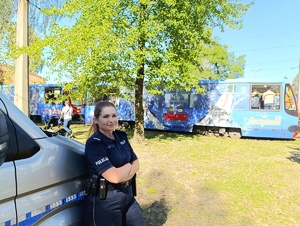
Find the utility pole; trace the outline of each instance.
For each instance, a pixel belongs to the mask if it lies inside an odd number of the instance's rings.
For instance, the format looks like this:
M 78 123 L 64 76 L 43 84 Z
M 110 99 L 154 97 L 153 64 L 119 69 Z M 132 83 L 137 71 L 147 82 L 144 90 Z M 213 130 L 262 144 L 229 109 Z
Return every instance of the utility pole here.
M 27 54 L 23 54 L 17 58 L 15 63 L 16 63 L 15 71 L 14 98 L 14 103 L 25 115 L 29 116 L 29 60 Z M 27 0 L 18 0 L 18 7 L 17 30 L 17 34 L 16 43 L 17 47 L 23 47 L 28 46 L 28 4 Z

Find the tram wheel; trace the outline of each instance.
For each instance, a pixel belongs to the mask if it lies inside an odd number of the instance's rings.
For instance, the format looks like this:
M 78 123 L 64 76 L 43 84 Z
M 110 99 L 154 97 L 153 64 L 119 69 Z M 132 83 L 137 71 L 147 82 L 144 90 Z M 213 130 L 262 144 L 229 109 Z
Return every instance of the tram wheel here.
M 241 133 L 239 129 L 229 129 L 228 133 L 230 138 L 236 139 L 240 139 L 241 137 Z
M 206 135 L 206 131 L 205 127 L 198 127 L 194 126 L 193 129 L 193 133 L 201 135 Z
M 214 135 L 213 131 L 209 130 L 210 131 L 206 131 L 206 135 L 209 136 L 214 136 Z

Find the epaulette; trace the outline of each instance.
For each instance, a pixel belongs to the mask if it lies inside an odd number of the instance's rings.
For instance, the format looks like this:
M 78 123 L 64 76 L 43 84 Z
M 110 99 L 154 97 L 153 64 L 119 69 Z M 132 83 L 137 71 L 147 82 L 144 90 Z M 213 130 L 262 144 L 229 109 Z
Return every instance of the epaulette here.
M 93 139 L 99 141 L 101 141 L 101 138 L 94 137 Z

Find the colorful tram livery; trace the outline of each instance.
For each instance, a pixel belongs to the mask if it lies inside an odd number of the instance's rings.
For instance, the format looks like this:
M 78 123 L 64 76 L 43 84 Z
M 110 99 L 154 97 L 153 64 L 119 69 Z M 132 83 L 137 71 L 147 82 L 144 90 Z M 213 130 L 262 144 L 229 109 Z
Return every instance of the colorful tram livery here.
M 233 79 L 235 80 L 227 80 L 220 82 L 201 81 L 199 85 L 207 90 L 206 94 L 201 95 L 202 99 L 199 103 L 206 112 L 205 117 L 201 118 L 193 127 L 193 132 L 208 135 L 213 134 L 227 136 L 234 138 L 246 137 L 261 138 L 293 139 L 297 134 L 289 131 L 288 127 L 299 124 L 296 96 L 293 88 L 290 84 L 283 81 L 276 82 L 268 80 Z
M 293 139 L 297 133 L 288 131 L 288 127 L 299 124 L 297 105 L 296 99 L 293 87 L 288 83 L 284 81 L 280 81 L 276 82 L 264 79 L 249 80 L 244 78 L 238 79 L 229 79 L 224 81 L 210 80 L 199 81 L 199 85 L 205 89 L 205 93 L 198 94 L 192 88 L 192 92 L 180 91 L 165 91 L 162 95 L 154 96 L 148 93 L 143 93 L 145 122 L 145 129 L 162 130 L 181 132 L 190 132 L 205 135 L 228 136 L 232 138 L 248 137 L 261 138 Z M 110 97 L 115 103 L 119 116 L 120 124 L 126 123 L 130 124 L 134 122 L 135 115 L 133 97 L 131 100 L 127 100 Z M 94 105 L 87 105 L 85 112 L 85 123 L 89 125 L 92 121 Z M 274 93 L 270 96 L 263 95 L 269 89 Z M 272 103 L 266 102 L 272 98 Z
M 54 118 L 58 118 L 62 109 L 63 105 L 62 101 L 59 101 L 59 97 L 64 94 L 67 95 L 67 92 L 63 90 L 61 86 L 50 84 L 29 84 L 29 110 L 30 118 L 33 122 L 38 123 L 42 121 L 47 122 Z M 2 85 L 0 88 L 0 92 L 4 94 L 9 100 L 14 101 L 14 85 Z M 72 103 L 70 97 L 68 98 L 73 108 L 74 116 L 73 120 L 76 120 L 80 118 L 80 109 Z

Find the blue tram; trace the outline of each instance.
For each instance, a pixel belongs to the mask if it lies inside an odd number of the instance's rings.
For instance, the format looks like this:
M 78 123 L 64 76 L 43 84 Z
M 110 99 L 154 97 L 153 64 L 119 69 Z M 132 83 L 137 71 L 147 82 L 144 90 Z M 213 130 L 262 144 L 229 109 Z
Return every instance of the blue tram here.
M 63 106 L 62 102 L 56 100 L 62 93 L 62 87 L 56 85 L 48 84 L 29 84 L 29 113 L 30 117 L 33 121 L 37 123 L 42 121 L 46 121 L 50 120 L 54 116 L 58 117 L 60 113 Z M 4 94 L 9 100 L 14 101 L 14 85 L 2 85 L 0 88 L 0 92 Z
M 203 88 L 204 93 L 196 93 L 194 89 L 189 92 L 179 90 L 165 90 L 163 94 L 155 96 L 148 93 L 144 93 L 144 101 L 145 129 L 164 130 L 182 132 L 191 132 L 205 135 L 228 136 L 234 138 L 246 137 L 263 138 L 293 139 L 297 133 L 287 130 L 290 126 L 299 124 L 299 121 L 296 96 L 293 87 L 287 81 L 272 81 L 264 79 L 249 79 L 242 78 L 238 79 L 230 79 L 222 81 L 212 80 L 203 80 L 199 81 L 199 85 Z M 115 100 L 120 122 L 134 122 L 134 102 L 131 100 L 118 99 Z M 88 114 L 84 117 L 91 120 L 92 110 L 93 106 L 89 106 Z
M 62 86 L 51 84 L 29 84 L 29 112 L 30 118 L 33 122 L 38 123 L 43 122 L 48 122 L 52 119 L 58 120 L 61 111 L 63 106 L 63 103 L 60 97 L 63 95 L 67 95 L 67 98 L 70 102 L 73 109 L 73 120 L 78 121 L 80 117 L 80 105 L 76 101 L 72 102 L 70 97 L 68 95 L 67 91 L 63 90 Z M 9 100 L 14 101 L 14 85 L 0 85 L 0 92 L 4 94 Z

